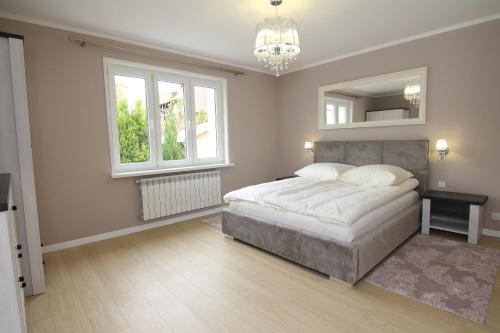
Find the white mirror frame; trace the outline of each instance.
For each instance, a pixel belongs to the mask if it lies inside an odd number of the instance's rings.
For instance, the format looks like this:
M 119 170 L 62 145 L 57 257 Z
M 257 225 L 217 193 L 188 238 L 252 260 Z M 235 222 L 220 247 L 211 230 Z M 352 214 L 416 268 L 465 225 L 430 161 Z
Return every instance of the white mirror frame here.
M 419 68 L 387 74 L 369 77 L 361 79 L 318 87 L 318 129 L 325 129 L 359 128 L 372 127 L 398 126 L 407 125 L 421 125 L 425 124 L 426 106 L 426 97 L 427 71 L 427 67 L 421 67 Z M 379 81 L 386 81 L 391 79 L 395 79 L 408 76 L 420 75 L 420 89 L 419 118 L 381 121 L 359 122 L 341 124 L 326 124 L 324 113 L 325 108 L 324 103 L 324 96 L 325 92 L 344 88 L 355 85 L 367 84 Z

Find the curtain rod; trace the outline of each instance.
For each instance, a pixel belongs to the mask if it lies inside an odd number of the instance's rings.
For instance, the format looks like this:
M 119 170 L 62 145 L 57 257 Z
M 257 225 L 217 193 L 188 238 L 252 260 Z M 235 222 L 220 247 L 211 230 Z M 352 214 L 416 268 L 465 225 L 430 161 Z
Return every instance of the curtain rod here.
M 69 40 L 83 47 L 87 45 L 97 46 L 105 48 L 129 53 L 139 55 L 165 60 L 186 64 L 188 64 L 208 69 L 230 73 L 236 75 L 244 75 L 245 72 L 225 67 L 214 65 L 204 63 L 180 58 L 162 55 L 155 54 L 128 48 L 110 45 L 90 40 L 79 38 L 74 35 L 69 35 Z
M 0 37 L 11 38 L 19 39 L 24 40 L 24 36 L 22 35 L 15 34 L 7 32 L 0 31 Z

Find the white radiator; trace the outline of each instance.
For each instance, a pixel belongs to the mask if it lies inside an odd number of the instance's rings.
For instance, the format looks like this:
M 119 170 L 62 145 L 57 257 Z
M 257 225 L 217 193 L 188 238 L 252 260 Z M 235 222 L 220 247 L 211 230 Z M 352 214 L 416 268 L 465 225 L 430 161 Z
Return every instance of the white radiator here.
M 204 172 L 162 177 L 157 177 L 138 180 L 142 202 L 142 214 L 141 218 L 145 221 L 162 217 L 221 204 L 221 196 L 220 175 L 219 171 Z

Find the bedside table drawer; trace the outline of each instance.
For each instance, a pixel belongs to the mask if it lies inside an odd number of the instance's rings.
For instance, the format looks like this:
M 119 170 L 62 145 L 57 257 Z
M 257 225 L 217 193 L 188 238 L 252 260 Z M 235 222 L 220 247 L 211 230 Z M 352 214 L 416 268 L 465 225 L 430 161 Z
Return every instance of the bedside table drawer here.
M 449 202 L 433 201 L 431 207 L 431 215 L 442 215 L 462 218 L 469 219 L 470 209 L 469 205 L 458 204 Z

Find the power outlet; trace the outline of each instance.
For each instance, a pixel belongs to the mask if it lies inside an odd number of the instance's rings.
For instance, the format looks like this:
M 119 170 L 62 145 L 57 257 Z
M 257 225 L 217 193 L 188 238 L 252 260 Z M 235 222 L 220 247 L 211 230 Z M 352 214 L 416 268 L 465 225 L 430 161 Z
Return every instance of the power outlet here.
M 438 181 L 437 185 L 439 189 L 440 188 L 446 188 L 446 181 Z
M 496 221 L 500 221 L 500 213 L 498 212 L 492 212 L 491 215 L 491 219 Z

